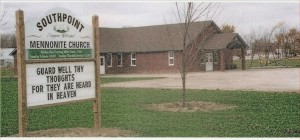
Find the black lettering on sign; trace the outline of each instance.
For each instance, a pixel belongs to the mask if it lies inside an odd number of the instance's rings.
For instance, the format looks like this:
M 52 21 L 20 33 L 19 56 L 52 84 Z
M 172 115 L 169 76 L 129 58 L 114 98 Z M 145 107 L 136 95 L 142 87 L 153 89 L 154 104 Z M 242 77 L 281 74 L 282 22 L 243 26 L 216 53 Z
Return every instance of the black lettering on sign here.
M 91 86 L 91 81 L 84 81 L 82 82 L 76 82 L 76 89 L 83 88 L 90 88 Z
M 53 93 L 47 93 L 48 97 L 48 100 L 53 100 Z
M 43 26 L 46 27 L 47 25 L 47 23 L 45 19 L 43 18 L 41 21 Z
M 69 44 L 69 48 L 92 48 L 90 46 L 90 42 L 84 41 L 85 42 L 81 41 L 70 41 Z
M 58 67 L 58 73 L 72 73 L 70 67 L 71 66 L 61 66 L 63 67 Z
M 67 48 L 67 46 L 65 45 L 67 45 L 66 41 L 30 41 L 30 48 Z M 60 36 L 61 35 L 56 35 L 48 34 L 48 37 L 55 38 Z
M 55 74 L 55 67 L 48 67 L 44 68 L 37 68 L 36 72 L 38 76 L 39 75 L 51 74 Z
M 56 95 L 57 99 L 59 99 L 72 98 L 76 97 L 76 90 L 72 90 L 70 91 L 56 92 L 57 93 L 57 97 Z
M 40 20 L 42 21 L 37 22 L 37 24 L 36 25 L 39 31 L 43 31 L 44 28 L 51 24 L 58 22 L 64 22 L 73 26 L 74 27 L 80 32 L 81 32 L 83 28 L 84 30 L 84 25 L 82 23 L 81 24 L 79 20 L 74 17 L 73 17 L 70 15 L 63 13 L 55 13 L 48 15 L 45 17 Z
M 58 22 L 62 22 L 62 20 L 61 13 L 57 13 Z M 54 18 L 56 16 L 52 14 Z
M 43 85 L 40 85 L 36 86 L 32 86 L 32 93 L 38 93 L 43 92 Z
M 84 66 L 74 66 L 75 72 L 83 72 L 83 70 Z
M 38 21 L 37 26 L 40 32 L 41 31 L 43 30 L 43 25 L 42 27 L 40 21 L 39 23 Z
M 64 86 L 64 90 L 74 89 L 74 83 L 65 83 Z
M 59 91 L 60 89 L 60 83 L 58 84 L 50 84 L 46 85 L 47 87 L 47 91 Z
M 63 14 L 63 22 L 64 22 L 66 18 L 67 20 L 67 14 Z
M 56 13 L 55 13 L 53 14 L 52 15 L 52 16 L 54 20 L 55 23 L 56 21 Z
M 66 75 L 58 75 L 46 76 L 47 80 L 47 83 L 59 82 L 63 82 L 74 81 L 75 79 L 75 78 L 74 74 L 68 74 Z

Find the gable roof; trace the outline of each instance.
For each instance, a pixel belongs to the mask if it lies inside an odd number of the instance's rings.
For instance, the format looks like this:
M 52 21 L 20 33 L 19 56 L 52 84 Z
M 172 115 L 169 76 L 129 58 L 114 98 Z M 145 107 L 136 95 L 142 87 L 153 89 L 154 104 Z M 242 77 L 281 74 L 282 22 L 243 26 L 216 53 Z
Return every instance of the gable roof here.
M 10 54 L 13 50 L 14 52 L 14 48 L 0 48 L 0 59 L 13 59 L 13 58 Z
M 16 48 L 16 41 L 15 34 L 0 34 L 0 48 Z
M 17 49 L 15 49 L 8 55 L 12 56 L 16 55 L 17 51 Z
M 153 52 L 160 51 L 179 50 L 183 50 L 182 46 L 183 42 L 181 38 L 181 30 L 182 32 L 185 24 L 170 24 L 166 25 L 161 25 L 140 27 L 124 28 L 99 28 L 100 34 L 100 49 L 101 53 L 105 53 L 109 52 L 113 53 L 120 52 Z M 205 29 L 209 26 L 213 26 L 219 31 L 220 31 L 219 27 L 212 21 L 202 21 L 200 22 L 195 22 L 190 25 L 189 31 L 191 38 L 194 39 Z
M 247 44 L 244 41 L 239 35 L 238 33 L 221 33 L 219 34 L 214 34 L 209 37 L 204 43 L 204 49 L 210 49 L 214 50 L 226 48 L 234 49 L 237 48 L 248 48 Z
M 99 28 L 100 38 L 100 53 L 109 53 L 142 52 L 149 52 L 170 51 L 183 50 L 182 46 L 183 42 L 181 38 L 181 31 L 183 31 L 184 24 L 170 24 L 166 25 L 160 25 L 140 27 L 122 28 Z M 247 48 L 248 46 L 240 36 L 236 33 L 222 33 L 219 27 L 212 21 L 193 22 L 189 28 L 190 38 L 195 40 L 207 27 L 212 26 L 215 31 L 214 33 L 207 37 L 203 44 L 205 49 L 212 49 L 214 50 L 226 48 Z M 16 49 L 9 54 L 14 56 L 16 53 Z

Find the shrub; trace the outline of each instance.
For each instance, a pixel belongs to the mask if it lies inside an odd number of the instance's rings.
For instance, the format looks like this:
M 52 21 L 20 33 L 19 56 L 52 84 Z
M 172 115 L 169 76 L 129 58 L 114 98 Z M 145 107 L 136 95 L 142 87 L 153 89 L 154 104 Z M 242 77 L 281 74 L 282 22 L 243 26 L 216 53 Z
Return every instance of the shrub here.
M 233 69 L 237 69 L 237 65 L 235 64 L 228 64 L 230 65 L 226 65 L 225 69 L 232 70 Z

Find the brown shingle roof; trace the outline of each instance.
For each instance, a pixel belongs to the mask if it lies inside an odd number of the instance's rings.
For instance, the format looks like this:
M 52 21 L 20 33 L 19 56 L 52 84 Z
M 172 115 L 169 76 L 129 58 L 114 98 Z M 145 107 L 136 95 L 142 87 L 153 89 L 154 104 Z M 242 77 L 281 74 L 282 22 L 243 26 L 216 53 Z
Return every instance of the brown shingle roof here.
M 100 36 L 100 52 L 103 53 L 142 52 L 153 52 L 175 50 L 182 50 L 182 45 L 181 32 L 184 25 L 182 24 L 170 24 L 166 25 L 161 25 L 141 27 L 123 28 L 99 28 Z M 204 45 L 204 49 L 212 49 L 233 48 L 237 46 L 240 47 L 248 47 L 241 37 L 237 33 L 216 33 L 209 36 L 207 40 L 205 40 Z M 203 30 L 209 26 L 213 26 L 218 32 L 220 32 L 219 27 L 212 21 L 193 22 L 190 28 L 190 35 L 192 39 L 195 39 Z M 17 52 L 11 52 L 12 55 Z
M 161 25 L 141 27 L 123 28 L 100 28 L 100 48 L 101 52 L 105 53 L 110 52 L 114 53 L 115 52 L 154 52 L 159 51 L 178 50 L 182 50 L 182 45 L 181 32 L 185 24 L 169 24 L 167 25 Z M 215 25 L 214 21 L 204 21 L 200 22 L 196 22 L 191 24 L 190 29 L 190 35 L 193 40 L 198 36 L 201 31 L 210 25 Z
M 240 47 L 246 48 L 247 46 L 246 44 L 240 36 L 236 33 L 222 33 L 220 34 L 214 34 L 209 37 L 204 43 L 204 49 L 212 49 L 216 50 L 226 48 L 242 48 Z

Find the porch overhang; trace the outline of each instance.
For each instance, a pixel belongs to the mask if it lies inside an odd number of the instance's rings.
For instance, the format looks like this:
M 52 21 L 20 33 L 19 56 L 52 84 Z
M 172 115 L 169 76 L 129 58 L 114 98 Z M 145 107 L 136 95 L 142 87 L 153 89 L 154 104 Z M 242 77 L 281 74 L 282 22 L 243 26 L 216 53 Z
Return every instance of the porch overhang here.
M 220 69 L 221 71 L 225 71 L 225 52 L 224 54 L 225 49 L 241 49 L 242 65 L 242 69 L 245 70 L 245 51 L 248 47 L 248 46 L 242 38 L 236 33 L 225 33 L 221 34 L 215 34 L 208 38 L 204 43 L 204 50 L 211 51 L 220 51 Z
M 219 50 L 227 48 L 228 49 L 243 49 L 248 48 L 248 46 L 244 41 L 239 35 L 240 34 L 234 33 L 225 33 L 221 34 L 215 34 L 208 38 L 204 43 L 204 49 L 209 50 Z

